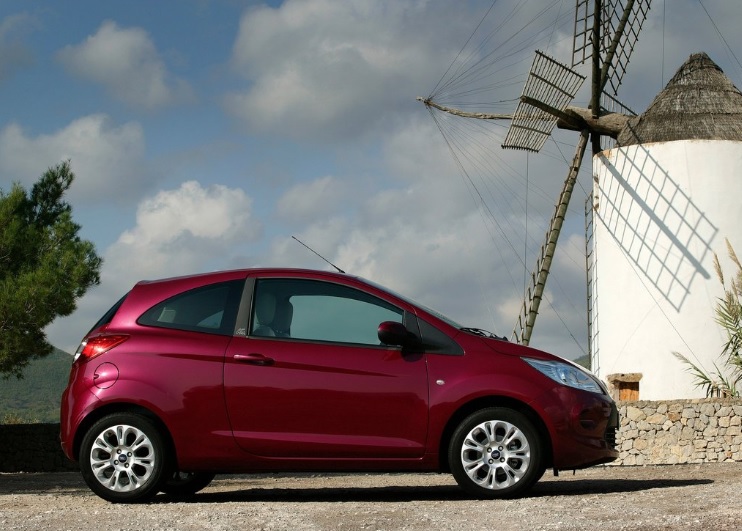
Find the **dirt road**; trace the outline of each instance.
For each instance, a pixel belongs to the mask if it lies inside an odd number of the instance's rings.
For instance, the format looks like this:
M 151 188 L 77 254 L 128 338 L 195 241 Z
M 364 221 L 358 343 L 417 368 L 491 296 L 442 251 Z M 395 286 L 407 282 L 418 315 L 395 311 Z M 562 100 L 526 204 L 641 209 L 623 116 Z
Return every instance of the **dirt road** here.
M 466 499 L 449 475 L 310 475 L 218 476 L 211 486 L 185 503 L 160 495 L 149 505 L 112 505 L 98 498 L 88 490 L 77 473 L 0 474 L 0 528 L 6 531 L 23 529 L 196 530 L 250 529 L 255 530 L 520 530 L 550 530 L 695 529 L 742 530 L 742 508 L 738 493 L 742 492 L 742 463 L 647 467 L 601 467 L 553 477 L 548 473 L 526 498 L 516 500 L 482 501 Z

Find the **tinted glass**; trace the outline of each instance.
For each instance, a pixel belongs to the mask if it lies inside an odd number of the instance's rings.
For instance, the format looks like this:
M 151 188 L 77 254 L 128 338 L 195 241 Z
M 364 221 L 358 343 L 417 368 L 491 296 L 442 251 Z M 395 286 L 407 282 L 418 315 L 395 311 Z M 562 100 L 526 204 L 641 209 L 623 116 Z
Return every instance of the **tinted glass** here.
M 403 310 L 367 293 L 341 285 L 319 281 L 288 279 L 266 279 L 258 280 L 252 317 L 252 336 L 289 337 L 298 339 L 373 345 L 380 345 L 377 333 L 379 324 L 384 321 L 403 322 Z
M 154 306 L 139 318 L 138 323 L 142 325 L 230 335 L 234 333 L 235 318 L 243 280 L 215 284 L 191 290 L 175 296 Z
M 121 306 L 128 295 L 128 292 L 112 306 L 96 323 L 90 330 L 90 332 L 104 325 L 109 324 L 118 310 Z

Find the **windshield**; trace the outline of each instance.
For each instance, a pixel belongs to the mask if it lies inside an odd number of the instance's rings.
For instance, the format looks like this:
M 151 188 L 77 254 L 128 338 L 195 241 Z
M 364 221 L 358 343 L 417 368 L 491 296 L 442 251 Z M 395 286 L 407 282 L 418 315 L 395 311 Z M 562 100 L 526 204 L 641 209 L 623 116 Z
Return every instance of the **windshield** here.
M 410 298 L 400 294 L 386 287 L 380 285 L 372 281 L 362 278 L 363 281 L 381 290 L 410 304 L 420 308 L 448 324 L 449 325 L 458 329 L 465 328 L 460 324 L 441 313 L 422 304 Z

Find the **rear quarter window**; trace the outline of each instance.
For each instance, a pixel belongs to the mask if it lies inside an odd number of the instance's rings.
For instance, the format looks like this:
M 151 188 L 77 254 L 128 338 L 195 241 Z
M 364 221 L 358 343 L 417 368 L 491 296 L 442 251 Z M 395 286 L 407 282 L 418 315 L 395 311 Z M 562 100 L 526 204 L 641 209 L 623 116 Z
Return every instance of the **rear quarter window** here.
M 244 279 L 208 285 L 193 289 L 179 294 L 157 304 L 142 314 L 137 321 L 139 325 L 225 335 L 233 335 L 237 310 L 244 283 Z

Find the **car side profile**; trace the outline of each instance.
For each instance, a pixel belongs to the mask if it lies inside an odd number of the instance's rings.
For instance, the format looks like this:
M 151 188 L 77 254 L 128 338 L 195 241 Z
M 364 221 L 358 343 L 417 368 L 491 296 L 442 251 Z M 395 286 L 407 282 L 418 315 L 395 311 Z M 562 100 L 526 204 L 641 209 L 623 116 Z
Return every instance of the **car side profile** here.
M 67 457 L 78 462 L 84 479 L 93 492 L 110 502 L 143 502 L 162 492 L 175 496 L 192 495 L 207 486 L 216 473 L 249 473 L 285 471 L 449 471 L 466 492 L 477 499 L 521 496 L 551 467 L 554 471 L 580 469 L 616 459 L 617 409 L 602 383 L 589 372 L 557 356 L 512 343 L 482 330 L 463 327 L 442 315 L 378 285 L 351 275 L 322 271 L 265 268 L 239 270 L 139 282 L 96 323 L 79 346 L 61 402 L 61 445 Z

